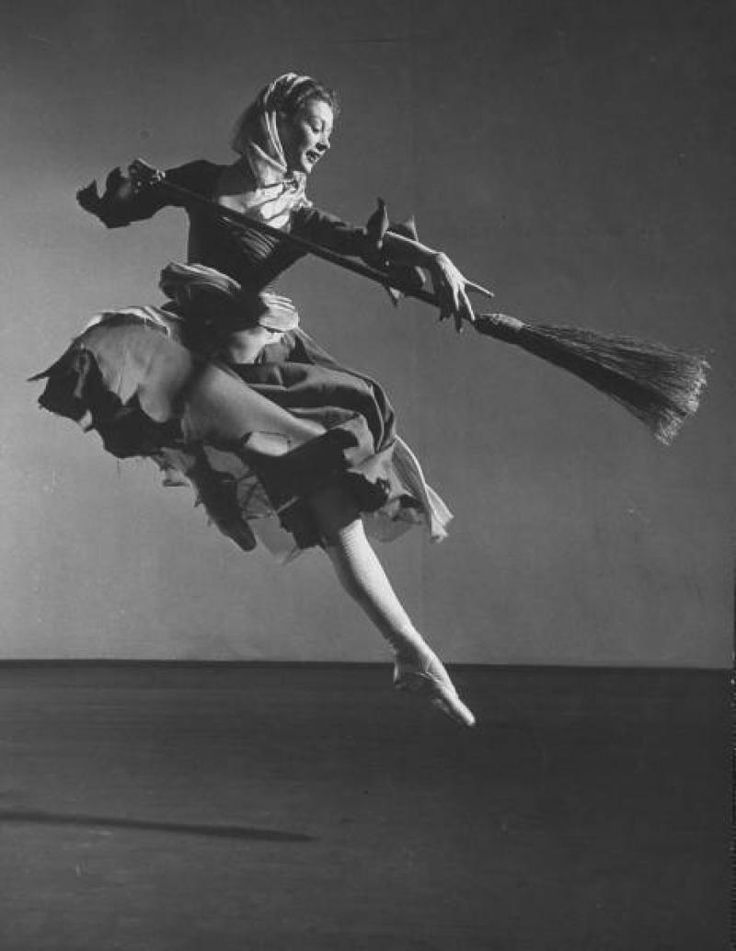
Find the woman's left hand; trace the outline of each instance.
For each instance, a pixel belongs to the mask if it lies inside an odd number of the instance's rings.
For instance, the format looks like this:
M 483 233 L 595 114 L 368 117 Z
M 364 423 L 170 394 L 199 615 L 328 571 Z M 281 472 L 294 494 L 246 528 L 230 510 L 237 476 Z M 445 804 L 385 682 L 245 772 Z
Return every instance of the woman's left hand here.
M 475 323 L 475 315 L 467 293 L 468 282 L 446 254 L 440 252 L 435 255 L 433 265 L 430 270 L 434 292 L 438 299 L 441 321 L 453 316 L 456 331 L 461 332 L 463 328 L 463 322 Z

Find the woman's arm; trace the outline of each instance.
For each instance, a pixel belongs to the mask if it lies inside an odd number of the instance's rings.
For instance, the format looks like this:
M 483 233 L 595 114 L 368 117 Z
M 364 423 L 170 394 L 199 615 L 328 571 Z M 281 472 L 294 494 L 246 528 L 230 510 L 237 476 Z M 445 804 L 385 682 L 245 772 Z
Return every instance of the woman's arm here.
M 441 321 L 453 316 L 458 333 L 462 330 L 463 321 L 475 323 L 475 315 L 466 290 L 468 283 L 460 271 L 444 252 L 432 249 L 418 241 L 387 229 L 382 240 L 382 249 L 389 261 L 401 265 L 420 268 L 427 271 L 431 278 L 434 292 L 438 299 Z
M 99 196 L 96 181 L 77 192 L 77 199 L 82 208 L 98 217 L 109 229 L 126 226 L 132 222 L 149 219 L 164 207 L 182 207 L 184 203 L 158 183 L 139 183 L 134 176 L 124 174 L 117 167 L 107 175 L 104 194 Z M 166 171 L 167 180 L 183 188 L 202 194 L 207 194 L 219 170 L 218 166 L 204 160 L 200 160 Z
M 343 255 L 359 257 L 372 266 L 396 275 L 402 282 L 421 287 L 424 282 L 421 271 L 429 272 L 439 303 L 440 319 L 454 317 L 456 329 L 461 330 L 464 321 L 474 322 L 475 317 L 466 288 L 476 286 L 468 282 L 446 254 L 429 247 L 418 240 L 413 222 L 400 225 L 390 225 L 384 206 L 380 201 L 378 211 L 372 215 L 365 227 L 358 228 L 315 208 L 300 210 L 295 219 L 294 233 Z

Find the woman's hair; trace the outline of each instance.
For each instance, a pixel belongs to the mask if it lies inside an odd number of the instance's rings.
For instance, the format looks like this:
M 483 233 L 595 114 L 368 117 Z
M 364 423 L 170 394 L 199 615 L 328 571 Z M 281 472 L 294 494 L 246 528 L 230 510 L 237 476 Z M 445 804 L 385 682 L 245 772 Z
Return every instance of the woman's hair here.
M 237 120 L 231 138 L 231 146 L 236 153 L 243 154 L 247 142 L 252 139 L 253 135 L 265 113 L 270 112 L 282 112 L 289 116 L 294 116 L 308 101 L 315 100 L 327 103 L 337 118 L 340 108 L 336 92 L 312 77 L 299 75 L 295 73 L 286 73 L 263 87 L 255 98 Z

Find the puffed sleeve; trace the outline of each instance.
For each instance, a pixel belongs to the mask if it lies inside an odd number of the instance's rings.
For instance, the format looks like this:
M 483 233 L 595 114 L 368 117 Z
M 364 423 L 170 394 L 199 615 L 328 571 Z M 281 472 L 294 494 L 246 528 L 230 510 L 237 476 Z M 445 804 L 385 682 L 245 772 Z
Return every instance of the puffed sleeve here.
M 292 231 L 296 235 L 330 250 L 348 256 L 363 257 L 366 245 L 366 229 L 350 224 L 331 214 L 311 206 L 299 209 L 295 214 L 292 225 Z
M 77 200 L 82 208 L 98 217 L 109 229 L 126 226 L 132 222 L 149 219 L 164 207 L 183 207 L 183 202 L 175 196 L 162 184 L 156 183 L 139 185 L 128 175 L 123 174 L 120 168 L 115 168 L 107 176 L 104 193 L 99 196 L 96 181 L 77 192 Z M 198 160 L 166 171 L 166 180 L 172 184 L 203 195 L 210 195 L 218 167 L 204 160 Z
M 409 263 L 392 260 L 390 252 L 384 247 L 383 239 L 386 232 L 392 232 L 417 241 L 417 235 L 413 218 L 405 223 L 390 223 L 384 202 L 379 200 L 378 210 L 371 215 L 364 228 L 349 224 L 339 218 L 313 207 L 299 209 L 295 216 L 292 227 L 295 234 L 330 250 L 346 256 L 360 258 L 374 269 L 385 273 L 390 295 L 395 304 L 399 294 L 391 289 L 392 280 L 396 286 L 418 290 L 422 288 L 425 282 L 421 268 Z

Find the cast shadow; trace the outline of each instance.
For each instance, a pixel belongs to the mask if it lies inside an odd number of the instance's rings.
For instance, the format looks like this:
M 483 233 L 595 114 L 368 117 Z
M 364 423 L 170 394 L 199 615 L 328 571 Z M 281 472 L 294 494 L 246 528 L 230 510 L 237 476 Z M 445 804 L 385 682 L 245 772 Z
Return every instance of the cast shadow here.
M 301 843 L 314 841 L 314 837 L 304 834 L 275 830 L 240 826 L 193 824 L 143 820 L 130 818 L 50 813 L 39 810 L 0 810 L 0 823 L 30 824 L 56 826 L 92 827 L 173 833 L 177 834 L 256 841 Z

